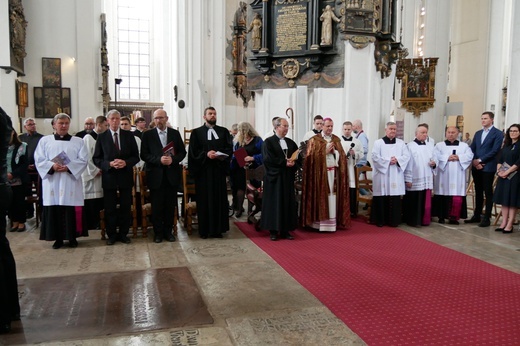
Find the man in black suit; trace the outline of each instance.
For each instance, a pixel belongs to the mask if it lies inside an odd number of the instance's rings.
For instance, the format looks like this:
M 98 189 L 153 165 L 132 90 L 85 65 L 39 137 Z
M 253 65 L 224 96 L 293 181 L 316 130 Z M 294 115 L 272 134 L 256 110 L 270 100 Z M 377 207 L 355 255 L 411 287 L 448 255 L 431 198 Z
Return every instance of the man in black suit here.
M 130 239 L 127 236 L 129 230 L 131 218 L 130 209 L 131 211 L 132 197 L 131 192 L 133 184 L 133 166 L 140 161 L 137 145 L 133 135 L 130 131 L 126 131 L 119 128 L 121 115 L 117 110 L 110 110 L 107 115 L 107 120 L 109 124 L 109 129 L 103 133 L 98 135 L 95 150 L 93 157 L 94 164 L 102 170 L 102 182 L 104 197 L 104 202 L 106 225 L 108 237 L 107 245 L 113 245 L 117 239 L 124 243 L 130 243 Z M 118 198 L 118 190 L 119 192 L 119 210 L 117 210 Z M 119 233 L 116 231 L 119 225 Z
M 86 136 L 84 135 L 91 134 L 95 140 L 97 136 L 97 135 L 92 133 L 96 124 L 93 117 L 87 117 L 84 122 L 84 130 L 80 131 L 75 134 L 76 137 L 84 138 Z
M 229 230 L 228 199 L 226 177 L 229 173 L 230 161 L 232 154 L 232 137 L 226 128 L 216 125 L 217 115 L 215 108 L 207 107 L 204 112 L 205 124 L 193 130 L 190 137 L 188 156 L 188 170 L 195 180 L 198 221 L 200 237 L 204 239 L 209 237 L 216 238 L 223 238 L 222 233 Z
M 183 141 L 178 131 L 166 126 L 168 119 L 166 111 L 159 109 L 154 112 L 153 116 L 153 120 L 156 125 L 154 129 L 144 132 L 142 136 L 141 151 L 141 158 L 145 163 L 147 184 L 151 191 L 152 220 L 154 231 L 154 242 L 161 243 L 163 238 L 171 242 L 176 241 L 172 232 L 175 208 L 177 201 L 177 195 L 178 187 L 181 182 L 182 174 L 180 163 L 186 155 Z

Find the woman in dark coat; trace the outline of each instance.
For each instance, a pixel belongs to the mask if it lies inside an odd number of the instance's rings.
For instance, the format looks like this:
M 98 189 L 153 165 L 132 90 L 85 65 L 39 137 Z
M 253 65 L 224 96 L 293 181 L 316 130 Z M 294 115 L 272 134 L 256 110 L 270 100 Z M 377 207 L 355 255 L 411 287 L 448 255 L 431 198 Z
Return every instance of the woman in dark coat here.
M 517 171 L 520 166 L 520 144 L 518 141 L 520 137 L 520 124 L 514 124 L 510 126 L 505 135 L 504 144 L 499 156 L 497 170 L 498 180 L 493 199 L 495 203 L 501 205 L 501 211 L 503 216 L 501 226 L 494 231 L 506 233 L 512 233 L 517 210 L 520 205 L 520 193 L 519 191 L 520 179 Z
M 250 123 L 246 122 L 242 122 L 238 124 L 238 131 L 234 145 L 233 151 L 235 152 L 239 150 L 243 152 L 244 149 L 247 154 L 244 159 L 246 166 L 241 167 L 237 161 L 237 157 L 234 154 L 231 161 L 230 176 L 233 200 L 233 207 L 236 217 L 240 217 L 243 211 L 243 205 L 246 187 L 246 173 L 245 169 L 253 169 L 263 164 L 261 148 L 263 143 L 262 139 L 258 134 Z M 260 187 L 260 182 L 253 181 L 251 182 L 256 188 Z
M 27 144 L 20 141 L 15 130 L 12 130 L 11 139 L 9 144 L 7 156 L 7 177 L 12 189 L 13 197 L 11 207 L 9 208 L 8 215 L 12 225 L 11 232 L 22 232 L 26 230 L 25 221 L 26 223 L 26 204 L 25 200 L 26 194 L 26 187 L 29 182 L 28 167 L 28 157 L 26 148 Z

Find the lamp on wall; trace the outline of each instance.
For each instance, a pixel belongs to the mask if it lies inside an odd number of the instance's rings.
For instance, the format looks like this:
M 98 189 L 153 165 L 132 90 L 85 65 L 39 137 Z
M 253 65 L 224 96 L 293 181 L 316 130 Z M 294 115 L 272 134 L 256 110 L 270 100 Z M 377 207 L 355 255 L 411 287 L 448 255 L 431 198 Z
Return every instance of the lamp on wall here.
M 118 85 L 120 85 L 122 81 L 122 79 L 120 78 L 115 78 L 115 107 L 117 110 L 117 103 L 118 89 Z

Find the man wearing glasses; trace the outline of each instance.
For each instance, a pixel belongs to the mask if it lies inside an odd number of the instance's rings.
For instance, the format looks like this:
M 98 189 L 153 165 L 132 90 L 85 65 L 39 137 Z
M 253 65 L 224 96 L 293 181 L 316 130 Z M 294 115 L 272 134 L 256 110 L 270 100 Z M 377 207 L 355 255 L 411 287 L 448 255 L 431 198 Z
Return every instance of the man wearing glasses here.
M 32 185 L 37 186 L 38 175 L 36 171 L 35 166 L 34 153 L 39 142 L 43 135 L 37 132 L 36 127 L 35 120 L 32 118 L 26 118 L 23 124 L 26 132 L 20 135 L 19 138 L 21 141 L 27 143 L 28 167 L 28 171 L 30 179 L 30 186 L 27 187 L 29 193 L 32 189 Z M 27 203 L 27 218 L 31 218 L 34 217 L 34 205 L 31 203 Z M 39 190 L 37 194 L 40 194 Z
M 84 130 L 80 131 L 75 134 L 76 137 L 84 138 L 86 134 L 91 134 L 94 139 L 97 139 L 97 134 L 93 131 L 95 126 L 95 122 L 94 118 L 90 117 L 85 118 L 84 126 Z

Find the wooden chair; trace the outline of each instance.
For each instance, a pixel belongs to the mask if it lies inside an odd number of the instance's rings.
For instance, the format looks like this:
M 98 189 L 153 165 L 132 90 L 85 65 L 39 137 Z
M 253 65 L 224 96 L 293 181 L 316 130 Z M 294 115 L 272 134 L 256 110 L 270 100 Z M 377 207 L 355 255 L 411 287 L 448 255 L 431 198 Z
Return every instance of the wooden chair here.
M 260 230 L 260 220 L 254 216 L 258 213 L 262 211 L 263 185 L 258 188 L 251 184 L 251 180 L 256 180 L 262 182 L 265 172 L 265 168 L 263 164 L 253 169 L 246 169 L 246 197 L 248 201 L 248 215 L 247 222 L 250 224 L 254 224 L 256 230 Z
M 140 184 L 141 188 L 140 199 L 141 204 L 142 220 L 142 224 L 141 226 L 143 234 L 143 237 L 147 237 L 147 231 L 149 226 L 152 226 L 148 224 L 148 219 L 152 214 L 152 207 L 150 199 L 150 191 L 146 183 L 146 172 L 141 170 L 139 173 Z M 176 203 L 175 207 L 173 225 L 173 233 L 176 237 L 178 228 L 177 226 L 178 220 L 178 207 Z
M 25 201 L 30 204 L 34 204 L 35 215 L 36 223 L 36 228 L 38 228 L 41 217 L 40 198 L 40 193 L 41 179 L 38 173 L 28 173 L 31 174 L 36 174 L 37 176 L 36 182 L 34 182 L 31 178 L 31 193 L 28 197 L 27 195 Z
M 183 211 L 184 219 L 184 227 L 189 235 L 192 235 L 192 231 L 193 217 L 197 214 L 197 209 L 196 202 L 190 199 L 195 195 L 195 184 L 189 175 L 189 171 L 183 166 L 183 203 L 184 213 Z
M 140 171 L 137 167 L 133 167 L 133 173 L 134 185 L 132 189 L 132 201 L 131 210 L 132 220 L 132 224 L 131 228 L 132 228 L 133 237 L 136 238 L 137 236 L 137 230 L 138 226 L 137 217 L 137 209 L 136 186 L 136 182 L 138 178 L 139 171 Z M 103 208 L 100 212 L 100 219 L 101 239 L 106 241 L 106 228 L 105 215 L 105 211 Z M 145 234 L 145 231 L 142 232 Z
M 372 202 L 373 197 L 372 190 L 372 178 L 371 176 L 372 168 L 368 166 L 364 166 L 360 167 L 355 167 L 355 182 L 357 190 L 357 206 L 359 209 L 359 203 L 362 202 L 368 204 L 367 215 L 370 215 L 370 210 Z M 360 193 L 361 188 L 370 193 L 364 195 Z
M 184 142 L 185 145 L 189 145 L 189 141 L 191 133 L 194 130 L 188 130 L 185 126 L 184 128 L 184 132 L 183 136 Z

